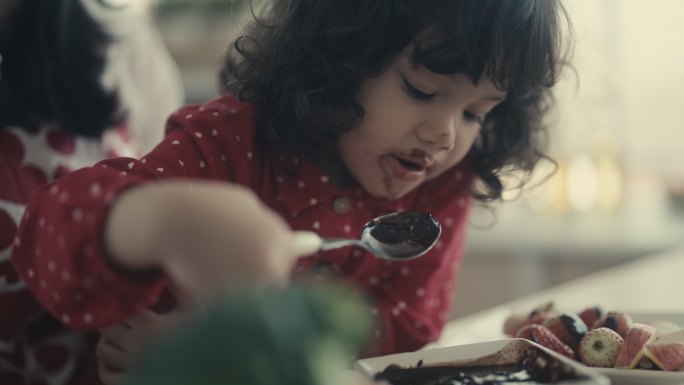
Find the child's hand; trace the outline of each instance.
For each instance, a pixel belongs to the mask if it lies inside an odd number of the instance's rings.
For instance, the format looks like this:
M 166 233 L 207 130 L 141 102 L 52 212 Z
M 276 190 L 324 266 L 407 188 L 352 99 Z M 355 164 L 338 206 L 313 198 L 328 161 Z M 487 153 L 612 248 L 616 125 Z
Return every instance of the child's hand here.
M 112 208 L 105 238 L 110 251 L 116 261 L 128 268 L 161 267 L 183 290 L 198 298 L 211 298 L 218 294 L 269 286 L 286 284 L 296 257 L 295 237 L 284 220 L 260 202 L 254 193 L 241 187 L 225 183 L 193 181 L 193 187 L 186 181 L 171 181 L 160 183 L 151 183 L 124 193 Z
M 98 374 L 103 384 L 108 385 L 121 384 L 126 378 L 131 368 L 143 354 L 145 348 L 172 332 L 187 318 L 188 314 L 178 310 L 164 314 L 160 314 L 147 310 L 139 315 L 114 326 L 100 330 L 100 337 L 96 349 L 96 355 L 98 359 Z

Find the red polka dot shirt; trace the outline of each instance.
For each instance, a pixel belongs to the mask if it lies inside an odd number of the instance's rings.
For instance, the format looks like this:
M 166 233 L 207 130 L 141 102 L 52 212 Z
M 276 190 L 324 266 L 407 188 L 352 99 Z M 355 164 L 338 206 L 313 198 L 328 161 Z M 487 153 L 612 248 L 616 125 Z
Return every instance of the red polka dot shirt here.
M 228 95 L 203 105 L 183 107 L 170 118 L 166 139 L 142 159 L 122 158 L 104 161 L 92 167 L 76 171 L 41 189 L 30 202 L 16 239 L 13 260 L 21 276 L 36 293 L 40 301 L 62 322 L 76 329 L 91 329 L 118 322 L 155 303 L 165 285 L 165 277 L 136 279 L 112 269 L 107 262 L 101 236 L 110 201 L 122 190 L 152 180 L 168 178 L 189 178 L 228 181 L 250 188 L 269 206 L 282 215 L 294 230 L 314 230 L 324 236 L 356 236 L 364 223 L 376 216 L 394 211 L 411 210 L 431 213 L 442 224 L 443 234 L 435 248 L 421 258 L 400 262 L 390 262 L 379 259 L 358 248 L 347 248 L 323 252 L 299 260 L 293 272 L 294 276 L 316 274 L 322 279 L 331 276 L 348 280 L 374 301 L 371 310 L 377 321 L 376 340 L 372 355 L 414 350 L 437 338 L 450 313 L 455 280 L 462 257 L 467 217 L 471 203 L 470 188 L 473 174 L 463 165 L 459 165 L 400 199 L 392 201 L 372 197 L 360 188 L 341 190 L 312 162 L 303 160 L 299 174 L 292 175 L 272 153 L 256 145 L 254 138 L 254 109 Z

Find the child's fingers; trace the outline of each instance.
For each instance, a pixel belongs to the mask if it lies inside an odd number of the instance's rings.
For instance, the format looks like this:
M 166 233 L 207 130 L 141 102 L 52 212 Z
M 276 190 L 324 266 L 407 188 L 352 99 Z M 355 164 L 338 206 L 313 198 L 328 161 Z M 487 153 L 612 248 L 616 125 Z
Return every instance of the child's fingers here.
M 98 361 L 98 375 L 103 385 L 116 385 L 123 384 L 127 373 L 126 371 L 109 365 L 102 361 Z
M 105 338 L 100 338 L 97 345 L 95 352 L 99 362 L 106 364 L 107 367 L 111 369 L 122 369 L 128 368 L 131 360 L 130 354 L 111 341 Z
M 177 303 L 176 309 L 181 312 L 184 312 L 192 314 L 205 314 L 208 310 L 206 302 L 201 300 L 184 290 L 172 280 L 170 280 L 167 286 L 168 289 L 176 299 Z
M 144 333 L 146 328 L 150 325 L 157 323 L 160 317 L 159 314 L 150 310 L 144 310 L 133 317 L 129 318 L 122 322 L 123 327 L 128 327 L 132 334 L 139 334 L 140 332 Z
M 176 309 L 169 312 L 161 314 L 148 310 L 141 313 L 138 316 L 125 320 L 131 328 L 127 340 L 134 340 L 139 345 L 146 341 L 150 341 L 173 331 L 182 321 L 188 317 L 188 314 L 180 309 Z M 130 345 L 126 345 L 130 350 Z
M 129 334 L 129 329 L 121 324 L 118 324 L 110 327 L 104 328 L 99 330 L 101 338 L 104 338 L 109 340 L 116 346 L 123 350 L 122 342 L 126 339 L 127 334 Z

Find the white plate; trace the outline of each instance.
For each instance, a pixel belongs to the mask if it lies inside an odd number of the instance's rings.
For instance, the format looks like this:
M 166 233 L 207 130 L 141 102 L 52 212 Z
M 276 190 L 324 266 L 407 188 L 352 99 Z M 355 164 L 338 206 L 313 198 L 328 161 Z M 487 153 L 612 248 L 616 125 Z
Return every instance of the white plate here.
M 612 385 L 684 385 L 684 372 L 669 372 L 648 370 L 628 369 L 602 368 L 597 370 L 609 377 Z
M 505 339 L 494 341 L 448 347 L 422 350 L 414 352 L 396 354 L 359 360 L 354 363 L 354 368 L 369 378 L 372 378 L 391 364 L 396 364 L 402 366 L 414 366 L 421 360 L 426 364 L 432 364 L 473 359 L 496 353 L 512 342 L 522 341 L 545 351 L 574 368 L 577 374 L 587 378 L 581 381 L 563 381 L 556 384 L 591 385 L 607 385 L 611 383 L 607 377 L 594 370 L 529 341 L 518 339 Z
M 628 310 L 624 312 L 630 315 L 634 322 L 647 323 L 658 321 L 667 321 L 672 322 L 684 328 L 684 313 L 668 313 L 652 312 L 648 312 L 630 311 Z
M 612 385 L 684 385 L 684 371 L 670 372 L 655 370 L 625 369 L 603 368 L 596 369 L 609 377 Z M 658 313 L 631 311 L 628 310 L 624 312 L 630 315 L 634 322 L 647 323 L 658 321 L 665 321 L 672 322 L 684 328 L 684 313 Z

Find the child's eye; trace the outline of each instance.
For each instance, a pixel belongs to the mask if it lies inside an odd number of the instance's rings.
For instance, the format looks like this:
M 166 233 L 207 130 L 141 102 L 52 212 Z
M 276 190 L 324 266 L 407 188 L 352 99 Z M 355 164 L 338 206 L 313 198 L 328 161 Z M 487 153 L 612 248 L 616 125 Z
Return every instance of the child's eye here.
M 421 91 L 414 86 L 405 78 L 403 78 L 403 87 L 406 92 L 411 96 L 416 99 L 421 100 L 430 100 L 437 94 L 431 93 L 426 93 Z
M 468 111 L 464 111 L 464 116 L 466 120 L 474 122 L 480 125 L 483 125 L 484 123 L 485 118 Z

